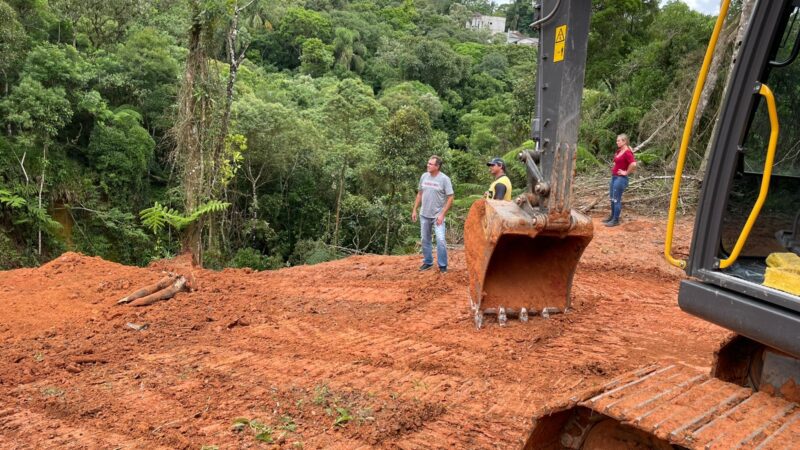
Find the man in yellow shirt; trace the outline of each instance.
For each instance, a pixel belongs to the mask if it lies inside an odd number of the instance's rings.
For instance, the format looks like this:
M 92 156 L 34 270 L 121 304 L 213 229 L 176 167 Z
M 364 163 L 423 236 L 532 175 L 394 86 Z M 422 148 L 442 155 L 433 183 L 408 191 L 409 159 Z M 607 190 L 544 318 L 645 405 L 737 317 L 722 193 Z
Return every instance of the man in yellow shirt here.
M 504 161 L 500 158 L 496 157 L 486 163 L 495 179 L 490 186 L 488 191 L 484 193 L 484 198 L 511 201 L 512 197 L 512 187 L 510 179 L 507 177 L 505 172 L 506 168 Z

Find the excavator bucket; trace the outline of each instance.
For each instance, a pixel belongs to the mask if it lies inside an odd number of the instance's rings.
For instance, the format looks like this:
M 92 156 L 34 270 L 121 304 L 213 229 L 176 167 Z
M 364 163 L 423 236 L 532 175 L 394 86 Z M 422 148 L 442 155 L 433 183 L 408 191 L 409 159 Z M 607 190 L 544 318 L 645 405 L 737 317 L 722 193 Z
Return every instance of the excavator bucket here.
M 496 315 L 502 326 L 508 317 L 526 321 L 529 315 L 538 314 L 546 315 L 565 311 L 570 305 L 570 291 L 574 274 L 580 257 L 594 235 L 591 219 L 572 210 L 562 221 L 556 222 L 543 213 L 523 209 L 514 202 L 481 199 L 475 202 L 468 213 L 464 230 L 467 268 L 470 282 L 469 293 L 476 326 L 480 329 L 485 315 Z

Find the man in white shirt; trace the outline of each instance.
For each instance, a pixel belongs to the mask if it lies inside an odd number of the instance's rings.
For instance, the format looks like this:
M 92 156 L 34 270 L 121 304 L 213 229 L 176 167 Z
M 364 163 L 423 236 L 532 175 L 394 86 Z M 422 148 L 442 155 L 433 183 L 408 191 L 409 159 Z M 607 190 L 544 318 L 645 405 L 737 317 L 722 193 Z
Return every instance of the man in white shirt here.
M 450 178 L 440 171 L 443 159 L 433 154 L 428 160 L 426 172 L 421 175 L 418 187 L 418 191 L 412 211 L 412 221 L 417 222 L 417 208 L 422 205 L 419 216 L 420 218 L 423 261 L 419 271 L 429 270 L 433 265 L 432 244 L 432 228 L 436 236 L 437 246 L 437 261 L 440 272 L 447 273 L 447 252 L 445 234 L 445 215 L 452 205 L 454 193 Z

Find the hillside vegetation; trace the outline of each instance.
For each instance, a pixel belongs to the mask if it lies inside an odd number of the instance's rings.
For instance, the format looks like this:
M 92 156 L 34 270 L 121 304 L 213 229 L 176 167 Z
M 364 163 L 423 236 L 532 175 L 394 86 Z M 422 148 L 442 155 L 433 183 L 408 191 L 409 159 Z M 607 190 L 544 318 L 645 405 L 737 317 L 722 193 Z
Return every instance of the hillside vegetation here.
M 451 220 L 456 239 L 461 216 L 490 180 L 483 163 L 492 155 L 508 158 L 527 144 L 535 98 L 536 47 L 506 44 L 505 35 L 466 29 L 465 24 L 475 12 L 506 17 L 509 25 L 533 37 L 530 1 L 498 6 L 485 1 L 413 0 L 254 0 L 0 0 L 0 263 L 0 269 L 39 264 L 69 249 L 137 266 L 189 249 L 209 267 L 244 266 L 262 269 L 325 261 L 350 253 L 404 253 L 414 250 L 419 228 L 408 219 L 417 181 L 430 154 L 442 155 L 458 199 Z M 714 19 L 692 11 L 684 3 L 649 0 L 594 1 L 578 166 L 582 173 L 605 171 L 616 133 L 629 133 L 635 143 L 647 141 L 639 156 L 645 171 L 662 172 L 669 167 L 694 81 Z M 714 96 L 700 122 L 691 164 L 699 164 L 710 133 Z M 512 166 L 514 186 L 524 187 L 524 172 Z

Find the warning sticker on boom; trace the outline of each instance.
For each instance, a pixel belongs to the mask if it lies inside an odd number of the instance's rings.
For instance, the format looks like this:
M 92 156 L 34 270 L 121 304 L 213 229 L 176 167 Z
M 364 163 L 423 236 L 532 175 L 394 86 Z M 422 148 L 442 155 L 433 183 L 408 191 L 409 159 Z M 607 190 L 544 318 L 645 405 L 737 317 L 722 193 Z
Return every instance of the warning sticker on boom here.
M 565 45 L 567 30 L 567 25 L 563 25 L 556 28 L 555 39 L 554 57 L 553 60 L 555 62 L 559 62 L 564 60 L 565 54 Z

